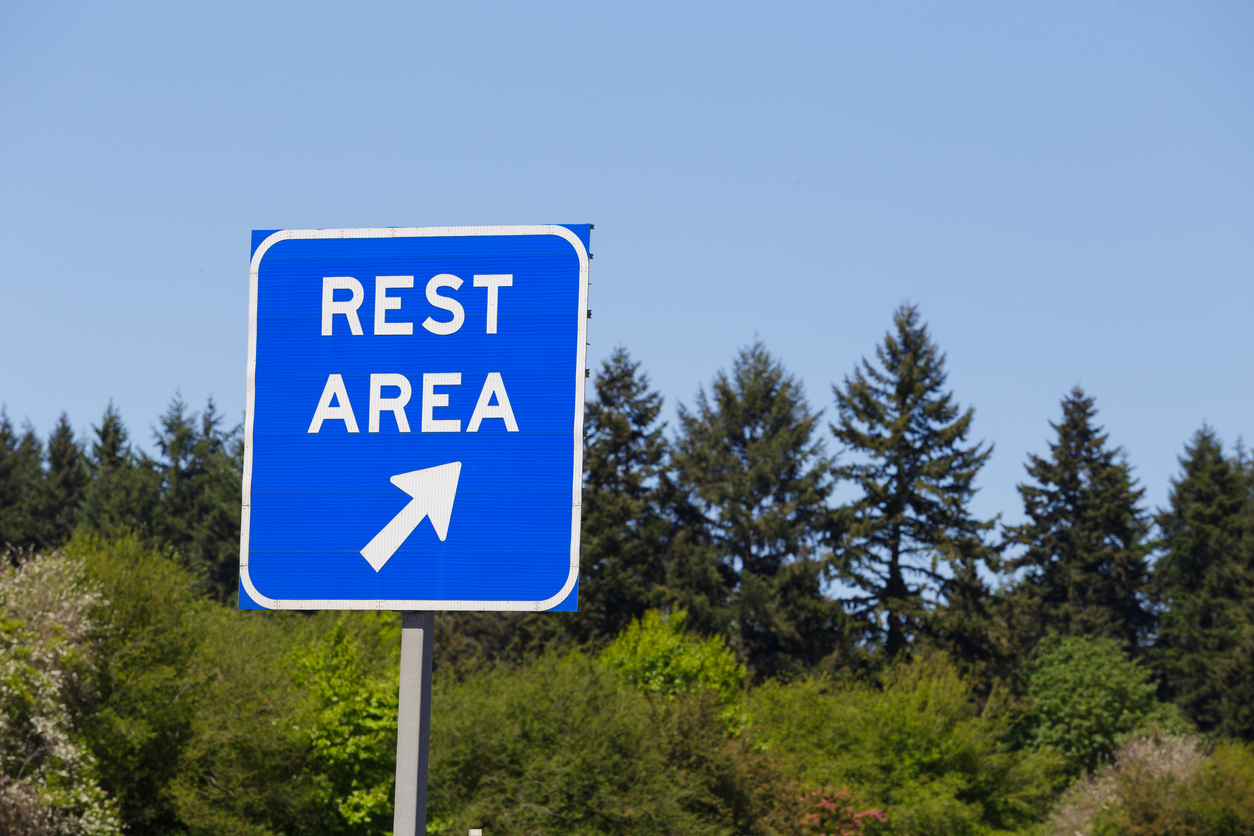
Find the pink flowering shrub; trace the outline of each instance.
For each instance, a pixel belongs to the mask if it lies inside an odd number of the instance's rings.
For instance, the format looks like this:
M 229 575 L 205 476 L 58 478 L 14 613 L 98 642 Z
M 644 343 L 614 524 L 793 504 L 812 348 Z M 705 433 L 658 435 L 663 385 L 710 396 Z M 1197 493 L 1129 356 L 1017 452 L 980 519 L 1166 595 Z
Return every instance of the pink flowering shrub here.
M 869 820 L 884 823 L 887 815 L 880 809 L 856 810 L 860 805 L 847 789 L 834 790 L 830 785 L 821 790 L 817 790 L 804 795 L 801 799 L 805 811 L 801 822 L 807 831 L 816 833 L 820 836 L 847 836 L 861 832 Z

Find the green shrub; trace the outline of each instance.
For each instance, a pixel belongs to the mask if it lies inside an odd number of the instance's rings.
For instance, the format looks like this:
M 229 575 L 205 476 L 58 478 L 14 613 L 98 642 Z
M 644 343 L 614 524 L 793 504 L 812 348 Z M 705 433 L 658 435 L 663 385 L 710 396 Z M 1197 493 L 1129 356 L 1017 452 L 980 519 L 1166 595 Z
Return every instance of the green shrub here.
M 95 694 L 83 725 L 104 786 L 117 800 L 128 833 L 135 834 L 356 834 L 379 833 L 390 812 L 394 749 L 396 645 L 400 634 L 395 614 L 369 614 L 241 612 L 200 595 L 197 579 L 169 556 L 130 536 L 110 541 L 77 536 L 66 549 L 84 560 L 108 603 L 93 609 L 98 639 Z
M 620 677 L 580 653 L 561 657 L 550 655 L 525 668 L 499 668 L 462 680 L 436 678 L 433 689 L 429 816 L 449 821 L 448 833 L 463 833 L 474 826 L 496 834 L 556 833 L 569 834 L 760 834 L 797 832 L 800 820 L 795 791 L 768 755 L 754 751 L 748 741 L 727 735 L 716 698 L 709 692 L 660 700 L 623 685 Z
M 1048 809 L 1059 782 L 1058 759 L 1047 753 L 1013 752 L 1002 742 L 1012 718 L 997 695 L 982 710 L 976 707 L 970 687 L 943 658 L 900 665 L 887 673 L 880 688 L 868 683 L 840 683 L 818 679 L 766 684 L 750 694 L 747 705 L 754 733 L 786 762 L 790 775 L 813 790 L 827 785 L 843 786 L 886 813 L 886 822 L 868 822 L 867 833 L 926 834 L 979 834 L 1010 830 L 1040 819 Z
M 1179 806 L 1182 821 L 1196 833 L 1220 836 L 1249 836 L 1254 833 L 1254 747 L 1234 741 L 1219 744 L 1202 765 L 1196 778 L 1180 795 Z
M 670 697 L 680 693 L 707 690 L 715 694 L 721 704 L 728 705 L 738 699 L 745 676 L 745 669 L 720 637 L 699 639 L 688 636 L 683 629 L 687 613 L 681 609 L 665 615 L 655 610 L 647 611 L 642 620 L 633 620 L 600 656 L 601 664 L 620 673 L 646 691 Z
M 347 622 L 385 618 L 394 623 L 397 619 L 393 613 L 341 614 L 331 630 L 312 644 L 300 648 L 293 656 L 298 672 L 298 684 L 307 689 L 315 707 L 305 734 L 310 746 L 310 764 L 315 775 L 315 797 L 320 805 L 337 810 L 340 820 L 327 822 L 325 833 L 370 833 L 386 831 L 392 823 L 398 706 L 398 680 L 395 666 L 384 676 L 370 676 L 362 659 L 367 656 L 362 642 L 354 639 L 345 627 Z
M 1190 731 L 1188 724 L 1174 706 L 1160 703 L 1155 699 L 1156 687 L 1150 680 L 1150 673 L 1127 658 L 1116 642 L 1105 638 L 1070 637 L 1059 640 L 1030 665 L 1027 691 L 1032 705 L 1029 740 L 1033 747 L 1055 751 L 1062 756 L 1069 772 L 1074 775 L 1091 770 L 1109 759 L 1122 740 L 1151 728 L 1180 732 Z

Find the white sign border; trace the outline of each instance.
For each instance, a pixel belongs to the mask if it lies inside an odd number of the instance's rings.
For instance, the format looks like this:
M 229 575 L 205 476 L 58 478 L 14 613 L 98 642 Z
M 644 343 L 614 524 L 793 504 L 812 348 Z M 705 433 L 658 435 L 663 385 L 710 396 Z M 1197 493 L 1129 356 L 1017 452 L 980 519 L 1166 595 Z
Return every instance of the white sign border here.
M 429 227 L 281 230 L 267 237 L 257 248 L 251 260 L 249 297 L 246 412 L 244 428 L 244 452 L 240 544 L 240 577 L 243 588 L 255 603 L 266 609 L 319 610 L 482 611 L 545 611 L 561 603 L 573 589 L 578 579 L 580 533 L 588 307 L 589 254 L 582 240 L 571 230 L 559 225 Z M 258 592 L 250 577 L 248 567 L 256 364 L 256 348 L 259 268 L 263 257 L 270 247 L 283 240 L 437 237 L 514 236 L 519 235 L 555 235 L 570 243 L 579 258 L 580 272 L 574 432 L 574 466 L 572 492 L 570 571 L 564 584 L 554 596 L 538 601 L 362 600 L 283 600 L 270 598 Z

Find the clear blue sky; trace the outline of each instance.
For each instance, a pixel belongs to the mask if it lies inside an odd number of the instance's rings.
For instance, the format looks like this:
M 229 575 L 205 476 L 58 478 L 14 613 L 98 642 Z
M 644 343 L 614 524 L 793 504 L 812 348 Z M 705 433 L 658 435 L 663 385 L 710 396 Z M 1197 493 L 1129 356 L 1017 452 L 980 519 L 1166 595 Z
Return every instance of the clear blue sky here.
M 673 410 L 756 335 L 804 381 L 815 408 L 830 406 L 830 390 L 882 337 L 899 302 L 916 301 L 947 356 L 956 397 L 977 408 L 975 434 L 997 444 L 976 509 L 1017 519 L 1025 454 L 1044 449 L 1063 394 L 1077 382 L 1095 396 L 1113 442 L 1124 446 L 1154 505 L 1162 503 L 1184 441 L 1206 420 L 1228 441 L 1254 436 L 1251 315 L 1254 310 L 1254 3 L 1091 1 L 1066 3 L 157 3 L 2 3 L 0 17 L 0 403 L 45 435 L 62 409 L 85 431 L 112 398 L 141 443 L 177 388 L 197 408 L 211 394 L 232 418 L 242 415 L 249 232 L 255 228 L 593 222 L 592 359 L 624 344 L 641 360 Z

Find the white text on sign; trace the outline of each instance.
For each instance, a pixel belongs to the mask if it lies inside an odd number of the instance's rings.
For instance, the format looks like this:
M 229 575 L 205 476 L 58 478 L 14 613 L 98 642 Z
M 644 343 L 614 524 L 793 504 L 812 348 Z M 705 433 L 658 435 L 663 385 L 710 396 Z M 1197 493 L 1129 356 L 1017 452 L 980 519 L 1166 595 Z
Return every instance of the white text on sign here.
M 399 433 L 411 432 L 406 407 L 414 393 L 409 379 L 400 373 L 370 374 L 368 433 L 381 432 L 383 413 L 390 413 Z M 358 311 L 364 300 L 364 286 L 355 277 L 323 277 L 321 321 L 321 335 L 333 336 L 336 316 L 343 316 L 353 336 L 364 336 Z M 420 432 L 462 432 L 461 419 L 435 416 L 436 408 L 448 408 L 449 394 L 435 387 L 460 386 L 462 373 L 423 373 Z M 460 290 L 464 280 L 445 272 L 432 277 L 426 285 L 426 301 L 452 315 L 449 320 L 437 320 L 429 316 L 421 323 L 423 328 L 437 336 L 457 333 L 465 323 L 465 308 L 453 297 L 440 294 L 441 289 Z M 488 373 L 465 431 L 477 433 L 486 419 L 501 419 L 507 431 L 518 432 L 518 426 L 500 373 Z M 325 421 L 342 421 L 348 433 L 361 432 L 341 374 L 329 374 L 307 432 L 319 433 Z M 400 311 L 402 299 L 388 295 L 388 290 L 413 288 L 414 276 L 375 276 L 374 335 L 413 335 L 413 322 L 389 321 L 388 311 Z M 501 287 L 512 287 L 513 274 L 474 275 L 473 287 L 487 289 L 485 333 L 497 334 Z M 335 299 L 337 291 L 348 291 L 348 298 Z
M 333 336 L 336 315 L 344 317 L 353 336 L 364 336 L 359 314 L 365 296 L 363 284 L 353 276 L 323 277 L 321 320 L 321 335 Z M 414 288 L 414 276 L 375 276 L 373 334 L 380 336 L 401 336 L 413 334 L 413 321 L 388 320 L 388 311 L 400 311 L 402 303 L 401 297 L 388 295 L 389 290 Z M 451 274 L 444 273 L 434 276 L 427 282 L 425 296 L 431 306 L 450 313 L 451 319 L 441 320 L 428 316 L 421 324 L 424 329 L 435 335 L 450 335 L 460 330 L 465 322 L 465 310 L 457 298 L 440 294 L 441 289 L 460 290 L 464 280 Z M 486 289 L 487 295 L 485 334 L 497 334 L 500 303 L 500 289 L 513 286 L 513 274 L 492 274 L 473 276 L 473 287 Z M 350 294 L 345 299 L 342 292 Z
M 411 431 L 406 408 L 414 392 L 410 382 L 403 374 L 370 374 L 368 418 L 368 432 L 377 433 L 381 431 L 383 413 L 391 413 L 397 430 L 403 434 Z M 425 433 L 444 432 L 462 432 L 462 421 L 456 418 L 436 417 L 435 410 L 448 407 L 449 395 L 444 391 L 437 392 L 436 387 L 461 386 L 461 373 L 424 373 L 421 397 L 421 431 Z M 507 432 L 518 432 L 519 428 L 501 374 L 492 372 L 487 375 L 465 430 L 470 433 L 478 432 L 486 419 L 501 419 Z M 360 429 L 341 374 L 329 374 L 307 433 L 319 434 L 325 421 L 342 421 L 348 433 L 359 433 Z

